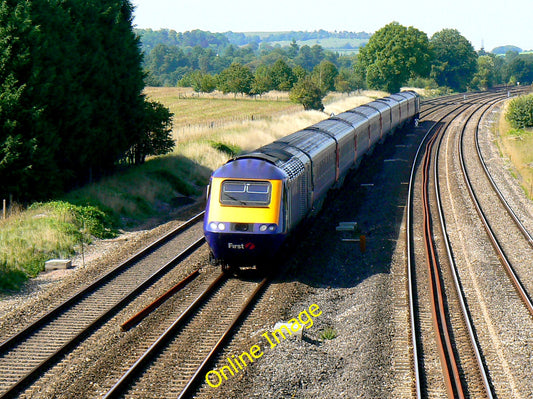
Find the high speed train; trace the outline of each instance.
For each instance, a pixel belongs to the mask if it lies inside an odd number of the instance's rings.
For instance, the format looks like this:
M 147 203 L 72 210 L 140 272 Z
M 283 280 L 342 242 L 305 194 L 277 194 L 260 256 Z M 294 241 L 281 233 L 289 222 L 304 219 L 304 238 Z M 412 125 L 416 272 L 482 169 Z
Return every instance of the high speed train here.
M 371 152 L 376 143 L 384 141 L 387 135 L 419 118 L 420 100 L 415 92 L 405 91 L 382 98 L 344 112 L 282 138 L 253 151 L 236 156 L 214 172 L 210 179 L 204 223 L 204 233 L 211 252 L 211 260 L 223 265 L 223 269 L 237 265 L 257 265 L 273 257 L 287 238 L 303 220 L 319 209 L 330 189 L 341 184 L 350 169 L 358 166 L 363 156 Z

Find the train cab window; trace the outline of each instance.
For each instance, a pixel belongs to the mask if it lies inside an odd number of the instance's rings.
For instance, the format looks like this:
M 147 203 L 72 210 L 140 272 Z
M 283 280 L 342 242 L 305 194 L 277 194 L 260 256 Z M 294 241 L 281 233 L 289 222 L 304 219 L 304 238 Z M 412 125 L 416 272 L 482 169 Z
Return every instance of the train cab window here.
M 237 181 L 227 180 L 222 183 L 220 201 L 223 205 L 242 206 L 255 206 L 260 207 L 269 205 L 271 200 L 271 183 L 267 181 Z

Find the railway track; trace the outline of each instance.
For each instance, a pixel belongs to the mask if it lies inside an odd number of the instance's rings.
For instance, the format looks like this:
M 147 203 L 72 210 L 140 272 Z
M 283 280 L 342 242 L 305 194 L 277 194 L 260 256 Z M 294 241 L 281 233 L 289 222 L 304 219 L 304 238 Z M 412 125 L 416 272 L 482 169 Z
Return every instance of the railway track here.
M 135 398 L 148 396 L 162 398 L 189 397 L 206 373 L 207 369 L 223 346 L 231 339 L 233 332 L 267 285 L 270 279 L 265 278 L 260 281 L 247 281 L 231 278 L 223 272 L 211 282 L 187 307 L 153 342 L 150 346 L 123 374 L 106 394 L 104 398 L 130 397 Z M 157 379 L 157 387 L 152 385 Z
M 457 105 L 430 128 L 438 131 L 430 137 L 430 129 L 422 163 L 422 172 L 417 184 L 415 171 L 416 161 L 413 165 L 408 206 L 408 226 L 414 225 L 413 230 L 422 231 L 418 239 L 414 239 L 410 230 L 407 239 L 408 253 L 409 291 L 410 295 L 415 384 L 417 397 L 429 396 L 468 397 L 493 397 L 492 389 L 477 340 L 476 334 L 466 302 L 448 239 L 439 192 L 438 159 L 439 149 L 445 133 L 454 119 L 459 118 L 468 106 L 468 118 L 485 105 Z M 414 214 L 413 203 L 421 204 L 422 212 Z M 465 104 L 481 101 L 486 103 L 486 99 L 478 98 L 469 100 Z M 420 194 L 415 194 L 414 186 L 419 187 Z M 434 194 L 430 195 L 430 187 L 434 189 Z M 432 220 L 439 221 L 440 227 L 434 227 L 438 224 Z M 431 170 L 433 170 L 433 180 L 431 181 Z M 424 262 L 428 267 L 421 267 Z M 423 287 L 430 287 L 429 292 Z M 434 348 L 438 348 L 436 356 Z M 419 147 L 419 154 L 423 153 Z
M 525 284 L 521 281 L 517 269 L 522 269 L 524 274 L 528 274 L 530 266 L 529 260 L 533 259 L 533 238 L 513 211 L 492 179 L 480 151 L 478 141 L 479 126 L 481 119 L 490 108 L 488 108 L 478 116 L 474 123 L 474 134 L 471 138 L 471 148 L 476 148 L 476 156 L 468 158 L 479 162 L 468 162 L 465 156 L 466 127 L 462 130 L 459 151 L 463 175 L 471 198 L 489 239 L 508 276 L 529 313 L 533 316 L 533 303 L 530 296 L 533 291 L 533 281 L 530 277 Z M 487 205 L 500 202 L 501 207 L 494 208 Z M 486 187 L 491 187 L 491 190 L 486 190 Z M 477 190 L 473 189 L 476 184 Z
M 205 241 L 200 230 L 204 213 L 200 213 L 182 225 L 162 237 L 56 307 L 40 318 L 0 344 L 0 397 L 13 397 L 22 391 L 60 360 L 68 353 L 143 291 L 189 255 Z M 190 236 L 188 240 L 183 240 L 183 233 Z
M 436 204 L 442 190 L 442 172 L 438 156 L 447 137 L 458 123 L 469 124 L 478 124 L 488 107 L 480 108 L 493 94 L 478 94 L 444 99 L 426 104 L 422 111 L 422 121 L 437 121 L 433 130 L 441 129 L 435 136 L 432 146 L 426 150 L 426 177 L 413 174 L 413 193 L 429 200 L 424 217 L 415 216 L 416 222 L 428 233 L 424 239 L 408 238 L 408 242 L 424 249 L 423 254 L 432 254 L 430 268 L 421 260 L 418 249 L 408 251 L 413 254 L 412 263 L 417 266 L 410 291 L 417 292 L 417 298 L 412 300 L 415 306 L 427 301 L 420 296 L 438 297 L 437 293 L 429 296 L 419 285 L 423 277 L 433 281 L 434 292 L 443 291 L 443 297 L 438 300 L 444 307 L 435 306 L 434 315 L 442 314 L 441 322 L 434 324 L 432 317 L 424 313 L 413 321 L 413 332 L 421 322 L 428 325 L 436 324 L 441 338 L 449 330 L 449 338 L 443 338 L 445 350 L 441 355 L 433 354 L 431 359 L 425 358 L 435 338 L 423 337 L 421 332 L 413 334 L 415 358 L 420 355 L 420 359 L 414 361 L 417 397 L 502 397 L 499 379 L 503 380 L 505 376 L 495 375 L 493 365 L 497 360 L 486 359 L 490 354 L 484 339 L 479 337 L 482 324 L 476 320 L 477 308 L 472 305 L 472 296 L 463 285 L 464 273 L 454 266 L 459 244 L 448 239 L 451 234 L 446 231 L 446 224 L 451 218 L 449 211 Z M 166 320 L 158 325 L 151 322 L 132 328 L 132 335 L 122 335 L 121 339 L 139 340 L 135 354 L 116 352 L 118 368 L 110 368 L 106 379 L 99 382 L 99 387 L 90 389 L 91 394 L 108 397 L 188 397 L 208 370 L 221 347 L 231 339 L 231 332 L 268 284 L 268 280 L 248 279 L 233 279 L 210 272 L 203 273 L 157 312 Z M 84 305 L 76 299 L 72 308 L 88 306 L 93 307 L 101 314 L 101 318 L 91 314 L 82 320 L 81 316 L 64 317 L 75 321 L 76 333 L 66 332 L 74 339 L 46 345 L 61 348 L 47 355 L 50 360 L 31 363 L 34 374 L 24 373 L 27 377 L 16 377 L 6 383 L 12 389 L 2 391 L 5 397 L 15 396 L 94 332 L 121 309 L 144 288 L 136 287 L 136 293 L 127 294 L 123 291 L 107 301 L 107 305 L 97 306 L 102 300 L 98 299 L 91 305 Z M 35 346 L 29 347 L 29 340 L 37 336 L 31 331 L 21 335 L 19 345 L 14 341 L 6 346 L 6 354 L 10 354 L 9 346 L 24 359 L 32 357 Z M 467 153 L 465 170 L 478 177 L 482 168 L 474 165 L 472 156 Z M 487 182 L 473 182 L 473 190 L 481 197 L 486 195 Z M 15 361 L 5 369 L 16 372 L 20 368 L 26 370 L 25 361 Z M 123 268 L 127 269 L 140 262 L 157 263 L 145 260 L 151 255 L 145 253 Z M 449 364 L 450 384 L 443 379 L 440 363 Z M 473 148 L 473 137 L 465 135 L 463 140 L 465 149 Z M 157 279 L 155 272 L 147 272 L 144 287 Z M 200 241 L 183 250 L 184 257 L 201 245 Z M 500 236 L 497 241 L 506 242 L 503 232 L 510 228 L 504 227 L 494 234 Z M 178 261 L 169 256 L 165 263 L 171 268 Z M 489 221 L 500 218 L 497 211 L 486 216 Z M 527 285 L 530 279 L 519 272 L 519 280 Z M 480 200 L 485 203 L 495 203 L 497 196 Z M 167 244 L 178 245 L 174 236 L 168 238 Z M 43 322 L 34 329 L 42 332 L 47 328 Z M 79 296 L 79 301 L 90 294 L 90 289 Z M 458 115 L 468 109 L 469 119 Z M 444 227 L 437 227 L 436 220 L 441 220 Z M 53 317 L 59 320 L 63 317 L 58 312 Z M 519 392 L 519 388 L 512 388 L 511 393 Z M 5 376 L 2 359 L 0 369 Z M 441 104 L 448 104 L 443 112 Z M 154 249 L 165 244 L 155 244 Z M 199 331 L 204 334 L 200 340 Z M 517 229 L 513 236 L 520 234 Z M 143 278 L 134 277 L 138 282 Z M 120 286 L 125 283 L 114 282 Z

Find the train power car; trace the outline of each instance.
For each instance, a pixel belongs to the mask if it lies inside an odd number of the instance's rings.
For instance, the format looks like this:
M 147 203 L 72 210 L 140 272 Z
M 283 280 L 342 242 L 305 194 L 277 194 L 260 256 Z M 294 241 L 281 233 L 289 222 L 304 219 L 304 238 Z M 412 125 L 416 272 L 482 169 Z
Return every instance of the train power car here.
M 274 256 L 289 235 L 304 219 L 320 208 L 329 190 L 336 185 L 341 185 L 349 170 L 358 166 L 363 156 L 370 153 L 376 144 L 395 131 L 418 117 L 420 105 L 418 94 L 407 90 L 352 109 L 284 137 L 251 152 L 239 155 L 212 173 L 210 182 L 204 224 L 204 233 L 210 249 L 212 260 L 223 265 L 256 265 Z

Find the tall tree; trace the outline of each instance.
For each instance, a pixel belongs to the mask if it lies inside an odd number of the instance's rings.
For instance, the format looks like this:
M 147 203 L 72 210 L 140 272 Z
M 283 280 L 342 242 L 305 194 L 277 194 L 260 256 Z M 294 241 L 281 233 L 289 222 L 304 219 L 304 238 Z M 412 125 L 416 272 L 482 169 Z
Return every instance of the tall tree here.
M 506 73 L 509 81 L 519 82 L 520 84 L 525 85 L 533 83 L 533 55 L 520 55 L 512 58 L 507 67 Z
M 466 90 L 474 76 L 477 70 L 477 55 L 471 43 L 455 29 L 445 29 L 434 34 L 430 41 L 431 48 L 434 55 L 434 61 L 432 67 L 431 75 L 437 82 L 440 86 L 447 86 L 455 90 L 462 91 Z
M 483 55 L 478 58 L 478 70 L 472 81 L 473 88 L 474 87 L 485 90 L 493 86 L 496 82 L 496 75 L 495 56 L 487 55 Z
M 430 60 L 429 41 L 426 34 L 412 27 L 407 28 L 394 21 L 380 29 L 372 36 L 367 45 L 360 50 L 357 67 L 359 72 L 365 76 L 369 88 L 381 89 L 390 92 L 398 92 L 402 85 L 406 83 L 409 78 L 417 76 L 423 77 L 427 76 L 430 70 Z
M 273 88 L 282 91 L 289 91 L 293 86 L 297 79 L 289 65 L 282 59 L 280 58 L 273 65 L 270 70 L 270 76 L 273 84 Z
M 144 85 L 139 42 L 132 29 L 132 4 L 127 0 L 40 0 L 26 1 L 0 0 L 0 104 L 0 112 L 7 116 L 0 123 L 0 195 L 12 194 L 19 199 L 47 198 L 58 190 L 81 183 L 111 170 L 132 146 L 144 141 L 153 125 L 147 122 L 147 117 L 157 117 L 146 107 L 142 92 Z
M 303 105 L 305 110 L 318 110 L 323 111 L 324 107 L 322 100 L 325 95 L 316 82 L 311 76 L 306 76 L 297 82 L 289 93 L 289 97 L 291 101 L 299 103 Z

